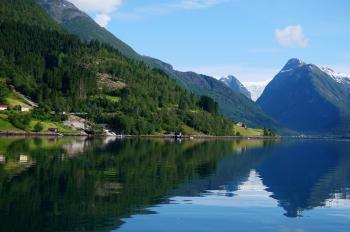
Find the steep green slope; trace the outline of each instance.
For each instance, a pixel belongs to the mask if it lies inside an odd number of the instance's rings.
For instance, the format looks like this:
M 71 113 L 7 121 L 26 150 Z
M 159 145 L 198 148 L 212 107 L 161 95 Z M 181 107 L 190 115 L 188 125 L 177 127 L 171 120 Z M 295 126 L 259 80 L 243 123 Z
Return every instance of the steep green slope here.
M 304 63 L 296 59 L 291 59 L 281 71 L 266 88 L 262 96 L 258 99 L 258 103 L 266 112 L 289 128 L 305 133 L 328 134 L 348 134 L 350 130 L 350 85 L 344 82 L 338 82 L 315 65 Z
M 161 133 L 180 130 L 185 125 L 205 134 L 220 135 L 233 135 L 232 123 L 221 116 L 216 112 L 215 103 L 209 98 L 199 98 L 182 89 L 162 71 L 150 69 L 147 65 L 128 59 L 110 46 L 93 41 L 86 43 L 81 42 L 79 38 L 67 33 L 37 6 L 31 0 L 15 0 L 9 1 L 1 0 L 1 8 L 3 12 L 12 12 L 16 17 L 6 14 L 0 14 L 0 77 L 8 88 L 12 85 L 18 90 L 39 103 L 40 107 L 32 114 L 39 119 L 53 110 L 57 112 L 68 111 L 86 114 L 89 119 L 99 123 L 108 123 L 116 130 L 121 133 L 134 134 L 144 134 Z M 9 118 L 16 118 L 19 114 L 10 112 Z M 27 15 L 31 15 L 31 20 L 26 20 Z M 27 123 L 28 119 L 20 122 Z
M 83 12 L 77 9 L 74 5 L 67 1 L 63 0 L 34 0 L 43 8 L 60 24 L 69 32 L 73 34 L 78 35 L 82 40 L 86 41 L 97 40 L 103 43 L 109 44 L 114 47 L 118 49 L 122 54 L 128 57 L 136 59 L 141 59 L 140 55 L 139 55 L 129 46 L 117 38 L 112 34 L 104 28 L 99 26 L 96 22 Z
M 45 12 L 31 0 L 25 0 L 21 1 L 13 0 L 0 0 L 0 24 L 10 19 L 11 21 L 16 22 L 24 22 L 28 25 L 33 25 L 41 27 L 43 29 L 53 30 L 62 32 L 64 31 L 53 19 L 49 18 Z
M 179 84 L 197 95 L 207 95 L 211 97 L 219 103 L 220 112 L 232 120 L 244 122 L 253 127 L 268 127 L 276 129 L 280 127 L 277 123 L 264 113 L 256 104 L 249 100 L 242 97 L 240 93 L 233 91 L 223 83 L 211 77 L 197 74 L 192 72 L 180 72 L 173 69 L 170 65 L 156 59 L 150 57 L 142 56 L 137 53 L 129 46 L 114 36 L 104 28 L 102 28 L 88 16 L 76 8 L 75 6 L 64 0 L 36 0 L 50 15 L 66 29 L 78 36 L 83 40 L 97 40 L 101 42 L 109 44 L 120 51 L 123 55 L 136 60 L 141 61 L 154 68 L 162 70 Z

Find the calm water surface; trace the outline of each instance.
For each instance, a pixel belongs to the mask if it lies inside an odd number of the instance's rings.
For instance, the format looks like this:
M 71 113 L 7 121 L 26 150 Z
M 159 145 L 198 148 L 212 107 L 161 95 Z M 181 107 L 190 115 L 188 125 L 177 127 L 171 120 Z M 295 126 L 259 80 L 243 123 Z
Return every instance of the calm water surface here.
M 81 139 L 65 138 L 59 139 L 37 138 L 33 139 L 13 138 L 0 138 L 0 231 L 187 231 L 235 231 L 326 232 L 350 231 L 350 141 L 322 140 L 297 141 L 291 140 L 279 141 L 185 141 L 90 139 Z

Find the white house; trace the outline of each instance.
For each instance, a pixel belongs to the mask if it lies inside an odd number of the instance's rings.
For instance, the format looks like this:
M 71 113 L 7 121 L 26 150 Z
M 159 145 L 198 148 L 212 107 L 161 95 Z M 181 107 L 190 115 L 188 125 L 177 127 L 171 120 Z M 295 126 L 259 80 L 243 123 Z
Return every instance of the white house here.
M 22 105 L 21 107 L 21 111 L 24 112 L 29 112 L 30 110 L 30 108 L 26 106 Z

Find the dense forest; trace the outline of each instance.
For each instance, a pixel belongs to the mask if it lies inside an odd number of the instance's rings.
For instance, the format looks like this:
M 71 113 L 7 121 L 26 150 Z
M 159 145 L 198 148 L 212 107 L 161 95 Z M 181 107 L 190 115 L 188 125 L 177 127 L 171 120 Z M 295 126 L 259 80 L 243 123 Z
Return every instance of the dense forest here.
M 132 134 L 150 134 L 184 130 L 184 128 L 189 128 L 201 133 L 216 135 L 233 135 L 233 123 L 218 114 L 218 105 L 211 98 L 204 96 L 198 97 L 181 88 L 163 72 L 159 70 L 151 69 L 145 64 L 126 58 L 115 49 L 110 46 L 94 41 L 87 43 L 82 42 L 76 37 L 66 32 L 57 24 L 31 0 L 0 0 L 0 102 L 5 103 L 7 90 L 11 87 L 27 96 L 39 104 L 39 109 L 35 110 L 37 115 L 44 115 L 51 111 L 60 112 L 72 112 L 83 113 L 90 120 L 96 123 L 108 123 L 114 129 L 121 133 Z

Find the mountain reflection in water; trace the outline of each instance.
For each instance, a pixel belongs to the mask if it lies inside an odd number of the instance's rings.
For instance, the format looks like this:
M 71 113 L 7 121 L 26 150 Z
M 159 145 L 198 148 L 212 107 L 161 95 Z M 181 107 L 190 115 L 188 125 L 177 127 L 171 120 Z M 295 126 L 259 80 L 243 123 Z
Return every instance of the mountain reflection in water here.
M 318 208 L 346 209 L 350 212 L 349 197 L 350 189 L 350 141 L 263 141 L 253 140 L 231 141 L 202 141 L 130 140 L 70 138 L 55 139 L 41 138 L 0 138 L 0 231 L 108 231 L 118 229 L 131 231 L 138 225 L 141 232 L 147 226 L 139 217 L 143 215 L 148 218 L 154 217 L 160 223 L 162 212 L 159 208 L 170 211 L 174 205 L 184 212 L 194 206 L 211 207 L 224 213 L 223 206 L 240 214 L 241 208 L 266 212 L 270 209 L 285 218 L 295 218 Z M 244 220 L 260 216 L 246 211 Z M 208 211 L 204 217 L 210 217 L 215 211 Z M 347 218 L 342 226 L 349 229 L 350 223 L 346 224 Z M 234 223 L 239 219 L 231 218 L 229 223 Z M 210 224 L 220 223 L 212 218 Z M 187 230 L 185 225 L 178 230 Z

